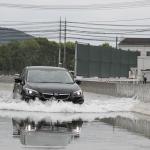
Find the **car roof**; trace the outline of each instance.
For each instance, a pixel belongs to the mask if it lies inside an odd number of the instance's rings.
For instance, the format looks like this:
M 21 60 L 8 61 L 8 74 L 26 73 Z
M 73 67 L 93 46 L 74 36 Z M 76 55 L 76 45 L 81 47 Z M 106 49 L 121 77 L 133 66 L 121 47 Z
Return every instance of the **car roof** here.
M 46 69 L 59 70 L 67 70 L 64 68 L 60 67 L 46 66 L 27 66 L 26 69 L 29 70 L 40 69 L 38 70 Z

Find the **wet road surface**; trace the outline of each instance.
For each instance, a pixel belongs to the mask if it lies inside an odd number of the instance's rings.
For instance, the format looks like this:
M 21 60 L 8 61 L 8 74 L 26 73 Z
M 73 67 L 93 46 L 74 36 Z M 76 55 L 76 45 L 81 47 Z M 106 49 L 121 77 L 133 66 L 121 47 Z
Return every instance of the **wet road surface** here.
M 18 99 L 16 100 L 12 99 L 12 86 L 8 85 L 2 85 L 1 83 L 0 87 L 1 91 L 0 92 L 0 149 L 5 150 L 15 149 L 16 150 L 38 150 L 49 149 L 82 150 L 84 149 L 89 150 L 93 149 L 94 150 L 150 150 L 150 117 L 129 112 L 132 107 L 137 101 L 133 99 L 125 98 L 117 98 L 108 96 L 100 95 L 89 93 L 85 93 L 85 103 L 81 106 L 68 103 L 56 103 L 51 102 L 43 103 L 38 101 L 36 102 L 32 102 L 28 104 Z
M 135 114 L 127 113 L 115 113 L 93 114 L 78 114 L 74 115 L 66 114 L 47 114 L 33 113 L 26 115 L 26 113 L 22 112 L 1 111 L 4 117 L 0 117 L 0 148 L 4 150 L 17 149 L 15 150 L 30 149 L 41 149 L 41 150 L 49 148 L 52 149 L 80 150 L 84 149 L 89 150 L 93 149 L 96 150 L 112 150 L 110 149 L 119 150 L 135 150 L 146 150 L 150 149 L 150 119 L 147 117 Z M 13 117 L 9 117 L 10 113 Z

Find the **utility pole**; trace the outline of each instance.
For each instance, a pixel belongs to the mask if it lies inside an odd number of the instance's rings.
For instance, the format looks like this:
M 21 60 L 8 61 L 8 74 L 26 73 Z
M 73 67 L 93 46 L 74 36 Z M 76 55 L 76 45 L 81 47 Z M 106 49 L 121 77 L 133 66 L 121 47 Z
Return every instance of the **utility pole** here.
M 74 71 L 74 77 L 78 76 L 77 75 L 77 54 L 78 46 L 78 42 L 76 40 L 75 45 L 75 58 Z
M 58 65 L 60 68 L 62 64 L 61 61 L 61 17 L 60 17 L 59 30 L 59 56 L 58 61 Z
M 116 37 L 116 51 L 118 48 L 118 37 Z
M 66 68 L 66 23 L 67 23 L 65 18 L 64 27 L 64 54 L 63 63 L 63 67 Z

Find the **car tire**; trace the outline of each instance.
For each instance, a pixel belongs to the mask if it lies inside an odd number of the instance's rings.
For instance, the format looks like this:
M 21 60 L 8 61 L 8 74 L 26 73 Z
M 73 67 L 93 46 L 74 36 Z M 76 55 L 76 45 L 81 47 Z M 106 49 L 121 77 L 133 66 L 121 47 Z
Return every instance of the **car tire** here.
M 82 105 L 84 103 L 84 99 L 80 98 L 82 99 L 79 99 L 75 101 L 73 101 L 74 104 L 78 104 Z

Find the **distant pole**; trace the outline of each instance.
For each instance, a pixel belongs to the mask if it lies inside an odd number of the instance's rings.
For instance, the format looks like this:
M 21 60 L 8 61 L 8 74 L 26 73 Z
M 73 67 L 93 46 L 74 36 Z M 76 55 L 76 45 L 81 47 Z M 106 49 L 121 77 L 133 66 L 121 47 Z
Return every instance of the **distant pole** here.
M 74 71 L 74 77 L 78 76 L 77 75 L 77 54 L 78 44 L 76 40 L 75 45 L 75 56 L 74 60 L 75 58 Z
M 65 18 L 64 31 L 64 56 L 63 63 L 63 67 L 66 68 L 66 23 L 67 23 Z
M 118 48 L 118 37 L 116 37 L 116 51 Z
M 61 60 L 61 17 L 60 17 L 59 30 L 59 55 L 58 62 L 58 66 L 61 66 L 62 65 Z

